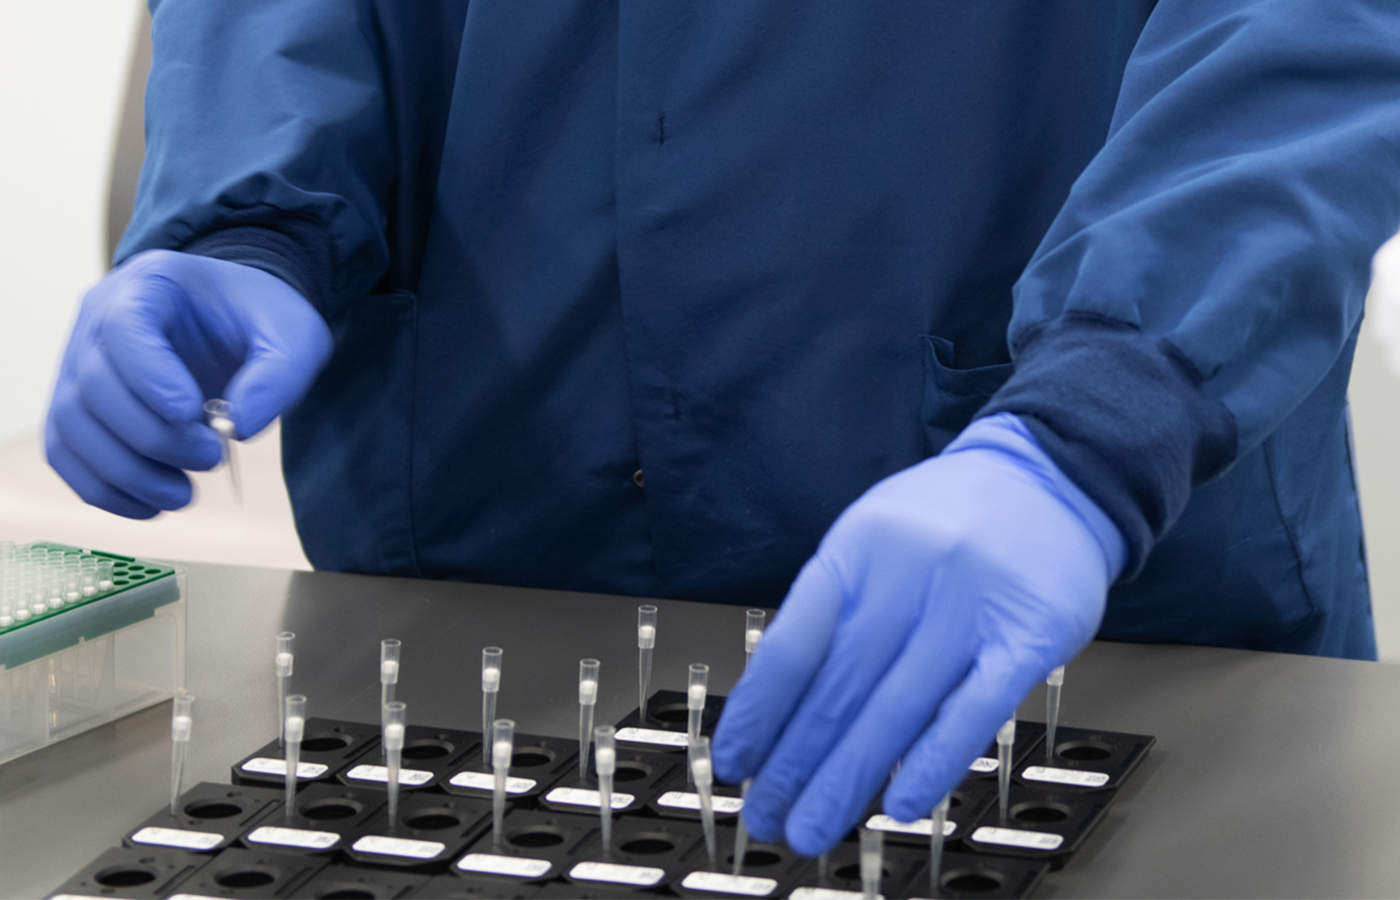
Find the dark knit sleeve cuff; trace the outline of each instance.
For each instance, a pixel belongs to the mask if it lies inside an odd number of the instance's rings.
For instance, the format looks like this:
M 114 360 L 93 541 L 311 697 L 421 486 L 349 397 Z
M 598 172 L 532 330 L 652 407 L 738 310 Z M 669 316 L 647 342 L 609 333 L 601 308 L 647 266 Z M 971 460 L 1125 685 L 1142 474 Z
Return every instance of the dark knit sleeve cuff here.
M 223 227 L 199 236 L 178 249 L 184 252 L 246 265 L 269 273 L 288 283 L 328 318 L 333 314 L 332 259 L 331 240 L 320 223 L 295 219 L 282 219 L 273 225 L 257 221 L 260 217 L 253 211 L 232 216 Z
M 1234 460 L 1237 445 L 1235 418 L 1222 402 L 1204 395 L 1197 372 L 1174 347 L 1125 323 L 1083 313 L 1066 315 L 1031 331 L 1013 348 L 1017 371 L 980 412 L 979 417 L 1007 411 L 1021 418 L 1053 461 L 1114 521 L 1128 542 L 1128 558 L 1122 579 L 1132 579 L 1141 569 L 1149 552 L 1182 513 L 1193 487 L 1220 473 Z

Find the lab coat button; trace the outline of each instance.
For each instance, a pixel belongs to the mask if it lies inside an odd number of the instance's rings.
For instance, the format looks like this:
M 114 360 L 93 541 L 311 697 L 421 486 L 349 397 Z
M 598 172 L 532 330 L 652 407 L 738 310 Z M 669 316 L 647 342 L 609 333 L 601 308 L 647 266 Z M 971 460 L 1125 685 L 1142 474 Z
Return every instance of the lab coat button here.
M 632 480 L 638 488 L 644 488 L 644 478 L 642 469 L 637 469 L 632 476 Z

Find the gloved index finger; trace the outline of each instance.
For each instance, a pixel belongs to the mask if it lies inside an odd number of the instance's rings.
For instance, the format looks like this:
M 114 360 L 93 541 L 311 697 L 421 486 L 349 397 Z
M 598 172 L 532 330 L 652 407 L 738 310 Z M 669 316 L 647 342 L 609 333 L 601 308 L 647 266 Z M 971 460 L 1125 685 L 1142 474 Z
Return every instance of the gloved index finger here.
M 203 395 L 192 373 L 173 347 L 168 334 L 181 307 L 191 302 L 184 289 L 172 280 L 157 276 L 137 276 L 122 286 L 103 320 L 99 340 L 115 371 L 135 396 L 169 422 L 197 421 L 202 417 Z
M 844 604 L 844 593 L 837 577 L 819 555 L 806 564 L 794 582 L 774 622 L 769 626 L 745 674 L 728 698 L 715 737 L 713 758 L 718 778 L 734 784 L 756 774 L 771 753 L 781 733 L 818 674 L 830 648 Z

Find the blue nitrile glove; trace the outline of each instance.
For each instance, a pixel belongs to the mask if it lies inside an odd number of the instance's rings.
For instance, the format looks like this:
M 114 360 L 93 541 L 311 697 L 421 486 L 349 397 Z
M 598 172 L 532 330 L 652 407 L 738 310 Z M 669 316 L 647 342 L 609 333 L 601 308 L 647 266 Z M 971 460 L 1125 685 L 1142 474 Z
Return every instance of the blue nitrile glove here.
M 126 517 L 145 518 L 188 504 L 192 488 L 182 469 L 205 470 L 219 464 L 221 441 L 204 422 L 203 402 L 211 397 L 228 399 L 239 438 L 259 432 L 303 394 L 329 356 L 333 341 L 322 317 L 303 296 L 280 279 L 257 269 L 216 259 L 168 251 L 152 251 L 138 255 L 110 273 L 86 295 L 63 359 L 46 425 L 45 440 L 49 463 L 86 502 Z
M 941 796 L 956 786 L 1032 686 L 1075 655 L 1097 632 L 1108 588 L 1124 564 L 1126 546 L 1115 525 L 1047 456 L 1019 418 L 1005 413 L 973 422 L 943 453 L 879 482 L 842 513 L 798 576 L 742 679 L 728 698 L 713 746 L 716 774 L 730 783 L 754 776 L 743 814 L 753 837 L 764 842 L 784 837 L 800 853 L 816 856 L 846 835 L 901 757 L 904 765 L 886 793 L 885 812 L 904 822 L 927 816 Z

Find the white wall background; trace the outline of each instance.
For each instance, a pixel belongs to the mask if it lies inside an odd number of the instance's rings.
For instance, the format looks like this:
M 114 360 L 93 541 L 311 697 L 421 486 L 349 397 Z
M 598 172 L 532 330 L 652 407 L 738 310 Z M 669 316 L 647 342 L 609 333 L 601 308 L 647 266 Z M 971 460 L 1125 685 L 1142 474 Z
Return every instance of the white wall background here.
M 233 506 L 222 471 L 196 476 L 197 500 L 192 509 L 147 523 L 131 523 L 83 506 L 43 464 L 38 433 L 59 356 L 79 297 L 104 272 L 107 180 L 119 111 L 142 5 L 137 0 L 0 0 L 0 275 L 0 510 L 0 538 L 23 540 L 45 538 L 157 557 L 305 567 L 278 470 L 276 432 L 247 447 L 243 457 L 248 495 L 245 507 Z M 1380 347 L 1363 333 L 1351 387 L 1359 471 L 1377 621 L 1385 659 L 1400 662 L 1400 515 L 1400 382 L 1383 367 Z

